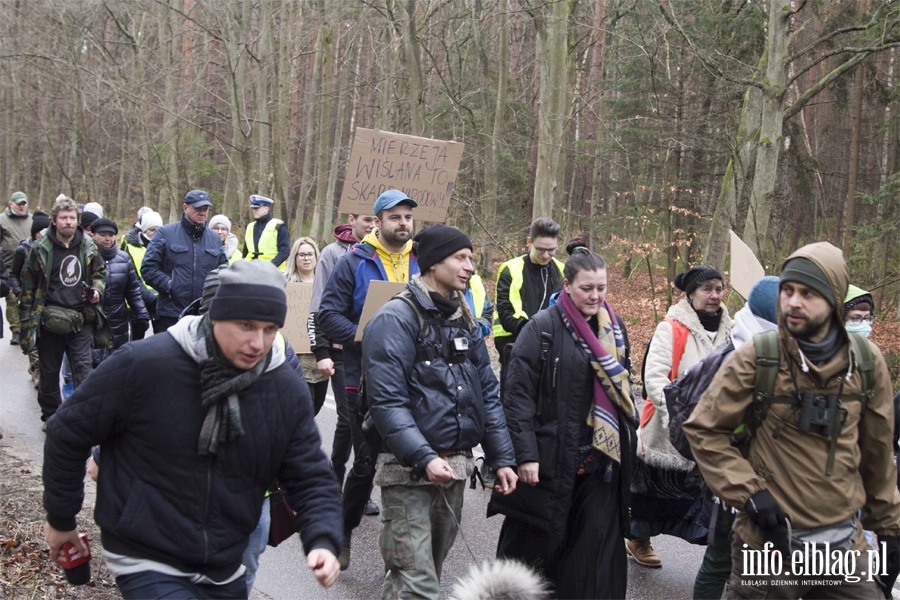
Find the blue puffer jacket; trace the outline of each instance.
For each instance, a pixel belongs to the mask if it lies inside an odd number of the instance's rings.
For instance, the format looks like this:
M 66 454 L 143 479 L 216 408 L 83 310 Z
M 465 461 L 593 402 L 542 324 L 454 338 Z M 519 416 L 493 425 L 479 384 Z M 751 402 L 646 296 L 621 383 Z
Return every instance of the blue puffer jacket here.
M 108 251 L 101 248 L 100 253 L 106 264 L 106 292 L 102 300 L 103 311 L 107 318 L 113 334 L 113 347 L 117 348 L 130 341 L 129 328 L 129 306 L 136 320 L 149 320 L 149 315 L 143 300 L 141 290 L 142 286 L 130 258 L 125 252 L 118 249 L 112 259 L 105 258 Z
M 431 348 L 443 340 L 468 339 L 468 357 L 453 366 L 442 355 L 430 360 L 417 360 L 417 342 L 420 332 L 418 316 L 404 300 L 392 299 L 369 322 L 362 344 L 364 368 L 371 415 L 388 448 L 403 466 L 422 469 L 442 451 L 469 450 L 481 442 L 493 467 L 515 466 L 515 457 L 499 395 L 498 381 L 492 370 L 484 339 L 477 324 L 444 321 L 432 299 L 411 282 L 407 287 L 423 310 L 440 325 L 430 326 L 422 342 L 422 348 Z
M 361 353 L 360 344 L 354 341 L 359 320 L 368 290 L 369 282 L 373 280 L 389 281 L 387 275 L 374 247 L 367 243 L 359 243 L 354 246 L 352 250 L 339 259 L 325 286 L 316 318 L 316 327 L 322 331 L 329 340 L 343 345 L 346 387 L 353 389 L 358 388 L 361 375 Z M 412 277 L 420 272 L 414 255 L 409 256 L 409 276 Z
M 203 285 L 207 274 L 218 266 L 228 264 L 223 249 L 217 234 L 203 225 L 192 224 L 183 213 L 181 221 L 162 226 L 152 238 L 142 262 L 141 273 L 146 283 L 159 292 L 156 312 L 159 317 L 178 318 L 182 311 L 194 300 L 201 297 Z
M 250 533 L 256 528 L 266 488 L 277 477 L 297 515 L 296 521 L 305 550 L 321 547 L 338 554 L 341 541 L 341 513 L 338 484 L 322 450 L 307 385 L 285 362 L 269 368 L 239 400 L 244 435 L 223 444 L 215 456 L 200 456 L 196 447 L 206 412 L 200 404 L 201 382 L 199 365 L 179 344 L 170 331 L 122 346 L 101 364 L 50 419 L 44 449 L 44 504 L 50 525 L 65 531 L 74 529 L 82 505 L 85 462 L 93 445 L 101 444 L 102 465 L 94 516 L 101 529 L 104 548 L 116 553 L 159 561 L 187 572 L 200 572 L 217 579 L 232 574 L 239 567 Z

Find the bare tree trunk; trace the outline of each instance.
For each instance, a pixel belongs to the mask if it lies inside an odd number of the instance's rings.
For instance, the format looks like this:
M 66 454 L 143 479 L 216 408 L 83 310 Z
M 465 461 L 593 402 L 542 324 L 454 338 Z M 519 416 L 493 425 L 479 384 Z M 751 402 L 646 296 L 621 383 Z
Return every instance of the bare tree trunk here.
M 862 122 L 863 87 L 864 83 L 863 69 L 857 67 L 854 77 L 854 95 L 851 116 L 851 136 L 849 150 L 849 162 L 848 185 L 846 200 L 846 219 L 844 227 L 843 246 L 843 252 L 846 257 L 850 256 L 855 227 L 857 223 L 857 188 L 859 172 L 860 152 L 860 142 Z
M 410 134 L 415 135 L 425 135 L 425 108 L 424 103 L 425 91 L 420 61 L 420 45 L 417 33 L 416 22 L 416 0 L 403 0 L 403 9 L 400 13 L 400 24 L 402 35 L 401 39 L 403 46 L 408 78 L 408 95 L 410 118 Z
M 335 45 L 335 33 L 331 14 L 333 7 L 328 7 L 326 0 L 317 0 L 321 22 L 319 33 L 317 39 L 316 60 L 321 78 L 321 90 L 319 96 L 318 142 L 316 156 L 316 198 L 310 234 L 314 239 L 320 239 L 324 231 L 324 222 L 331 216 L 331 207 L 327 205 L 329 149 L 331 138 L 331 106 L 334 100 L 332 94 L 333 79 L 336 75 L 334 67 Z

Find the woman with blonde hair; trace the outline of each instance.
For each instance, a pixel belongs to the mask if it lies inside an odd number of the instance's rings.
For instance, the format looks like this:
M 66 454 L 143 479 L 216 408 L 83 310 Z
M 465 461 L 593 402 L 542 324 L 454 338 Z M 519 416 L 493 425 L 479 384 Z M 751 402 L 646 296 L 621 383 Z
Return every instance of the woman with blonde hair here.
M 319 253 L 318 248 L 314 240 L 307 236 L 302 236 L 294 242 L 286 262 L 285 275 L 287 282 L 313 283 Z M 297 353 L 314 403 L 314 411 L 316 415 L 323 405 L 326 397 L 328 385 L 328 377 L 320 372 L 317 367 L 315 355 L 311 352 Z

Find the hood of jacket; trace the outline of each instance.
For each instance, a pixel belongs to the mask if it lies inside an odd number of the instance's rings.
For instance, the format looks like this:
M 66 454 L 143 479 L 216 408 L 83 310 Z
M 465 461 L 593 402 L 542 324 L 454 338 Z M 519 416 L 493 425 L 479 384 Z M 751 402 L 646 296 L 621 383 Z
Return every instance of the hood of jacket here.
M 777 330 L 777 325 L 753 314 L 748 305 L 744 305 L 734 316 L 734 326 L 731 332 L 732 340 L 735 349 L 752 339 L 756 334 Z
M 183 350 L 198 364 L 209 358 L 205 341 L 199 331 L 200 322 L 205 317 L 197 315 L 198 316 L 186 316 L 182 318 L 174 325 L 167 330 Z M 272 358 L 266 372 L 273 370 L 285 362 L 285 352 L 281 344 L 273 343 L 271 350 Z
M 397 282 L 408 282 L 410 278 L 409 260 L 411 251 L 413 244 L 411 240 L 407 242 L 401 252 L 397 253 L 392 252 L 384 247 L 379 238 L 379 233 L 377 229 L 374 229 L 362 239 L 362 243 L 368 244 L 373 248 L 380 259 L 388 281 Z
M 138 226 L 133 226 L 127 230 L 123 237 L 124 242 L 133 246 L 139 247 L 143 247 L 145 245 L 141 238 L 141 230 Z
M 349 224 L 342 224 L 337 226 L 333 230 L 333 236 L 339 241 L 351 244 L 355 244 L 357 241 L 353 235 L 352 230 L 352 226 Z
M 782 267 L 793 259 L 804 258 L 816 265 L 822 272 L 828 281 L 836 304 L 832 309 L 833 321 L 843 330 L 843 303 L 848 291 L 850 278 L 848 269 L 841 250 L 827 242 L 817 242 L 800 248 L 788 257 Z M 779 300 L 776 310 L 779 326 L 785 331 L 782 319 L 781 304 Z M 847 340 L 846 333 L 842 333 L 843 339 Z

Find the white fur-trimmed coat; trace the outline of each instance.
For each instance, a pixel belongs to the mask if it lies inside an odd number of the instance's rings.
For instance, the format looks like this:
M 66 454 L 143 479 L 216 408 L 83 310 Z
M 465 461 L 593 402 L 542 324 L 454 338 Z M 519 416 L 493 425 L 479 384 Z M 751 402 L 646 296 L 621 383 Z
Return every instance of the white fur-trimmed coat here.
M 657 326 L 652 338 L 644 369 L 644 389 L 657 410 L 646 425 L 638 429 L 637 456 L 647 463 L 661 467 L 689 471 L 695 464 L 681 456 L 670 442 L 668 432 L 668 413 L 663 390 L 668 383 L 673 361 L 673 330 L 671 324 L 663 320 Z M 687 297 L 683 297 L 680 301 L 669 308 L 666 316 L 685 325 L 689 331 L 684 350 L 678 365 L 679 377 L 699 362 L 717 346 L 726 342 L 733 325 L 726 307 L 722 305 L 723 312 L 718 331 L 712 340 L 701 324 Z

